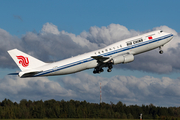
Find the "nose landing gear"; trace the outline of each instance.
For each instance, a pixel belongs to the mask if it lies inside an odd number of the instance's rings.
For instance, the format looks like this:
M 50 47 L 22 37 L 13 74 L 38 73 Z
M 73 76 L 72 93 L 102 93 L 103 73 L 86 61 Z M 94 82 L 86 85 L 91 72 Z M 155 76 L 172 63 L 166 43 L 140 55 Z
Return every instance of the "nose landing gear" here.
M 158 52 L 161 54 L 163 54 L 163 51 L 161 50 Z
M 162 47 L 164 46 L 160 46 L 159 49 L 160 50 L 159 53 L 162 54 L 163 54 L 163 52 Z

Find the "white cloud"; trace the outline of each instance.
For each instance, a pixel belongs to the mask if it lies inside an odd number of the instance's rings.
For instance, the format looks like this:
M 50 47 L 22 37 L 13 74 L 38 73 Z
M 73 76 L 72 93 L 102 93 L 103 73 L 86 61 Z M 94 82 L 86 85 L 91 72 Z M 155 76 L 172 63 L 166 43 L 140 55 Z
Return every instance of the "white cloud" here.
M 82 72 L 73 75 L 62 78 L 64 86 L 67 89 L 71 89 L 72 91 L 76 91 L 78 98 L 74 99 L 82 100 L 84 99 L 88 101 L 95 102 L 99 102 L 99 82 L 103 83 L 102 84 L 102 95 L 103 101 L 108 103 L 111 101 L 115 103 L 119 101 L 122 101 L 123 103 L 130 104 L 148 104 L 152 103 L 156 105 L 169 106 L 178 106 L 177 97 L 180 97 L 180 93 L 178 87 L 180 83 L 180 79 L 171 79 L 167 77 L 160 78 L 156 78 L 148 76 L 143 77 L 139 78 L 132 76 L 116 76 L 108 79 L 108 78 L 95 77 L 87 74 L 87 73 Z
M 56 81 L 50 81 L 47 77 L 37 78 L 28 78 L 24 79 L 12 76 L 7 76 L 0 80 L 0 89 L 1 93 L 0 100 L 2 100 L 6 98 L 18 102 L 22 99 L 33 100 L 41 100 L 39 99 L 46 100 L 50 99 L 63 100 L 61 99 L 68 100 L 72 99 L 77 100 L 81 100 L 81 101 L 85 100 L 89 102 L 94 102 L 99 103 L 100 90 L 99 85 L 100 81 L 102 84 L 102 100 L 107 103 L 111 102 L 116 103 L 120 101 L 128 105 L 139 104 L 137 105 L 148 104 L 153 103 L 154 105 L 163 106 L 178 106 L 180 98 L 180 79 L 171 79 L 167 77 L 159 78 L 155 78 L 150 76 L 146 76 L 139 78 L 132 76 L 117 76 L 109 78 L 106 78 L 95 76 L 90 75 L 84 72 L 79 72 L 81 73 L 74 74 L 70 76 L 59 77 Z
M 45 25 L 44 23 L 42 30 L 41 31 L 46 33 L 59 34 L 60 34 L 59 30 L 58 30 L 57 26 L 56 26 L 51 23 L 46 23 Z
M 135 31 L 130 31 L 125 27 L 121 25 L 117 24 L 110 24 L 110 25 L 106 27 L 104 26 L 100 28 L 95 26 L 90 28 L 88 33 L 85 31 L 81 33 L 81 36 L 89 40 L 90 42 L 98 44 L 98 46 L 103 47 L 104 47 L 110 44 L 114 43 L 118 41 L 132 36 L 137 35 L 140 33 Z
M 41 31 L 43 35 L 47 33 L 53 34 L 61 36 L 61 35 L 65 35 L 70 37 L 72 41 L 83 47 L 94 48 L 94 47 L 97 48 L 96 44 L 90 43 L 87 39 L 80 36 L 79 35 L 77 36 L 74 34 L 63 31 L 59 31 L 57 27 L 58 26 L 56 26 L 51 23 L 46 23 L 45 25 L 44 23 L 42 30 Z M 92 47 L 89 47 L 90 46 Z
M 28 78 L 22 79 L 17 76 L 7 76 L 4 78 L 0 79 L 0 90 L 3 95 L 0 98 L 2 101 L 5 97 L 14 101 L 18 101 L 25 98 L 25 99 L 36 100 L 45 99 L 43 100 L 52 99 L 54 97 L 57 99 L 70 98 L 76 96 L 73 91 L 69 90 L 67 90 L 60 85 L 59 83 L 52 81 L 45 77 L 41 78 L 42 77 L 36 78 Z

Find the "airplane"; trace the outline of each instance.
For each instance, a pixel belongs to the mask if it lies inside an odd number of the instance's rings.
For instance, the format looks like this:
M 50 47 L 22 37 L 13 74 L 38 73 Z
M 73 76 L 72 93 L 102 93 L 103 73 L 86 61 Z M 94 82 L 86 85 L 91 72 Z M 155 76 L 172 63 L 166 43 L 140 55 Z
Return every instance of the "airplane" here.
M 16 73 L 9 74 L 12 75 L 16 74 L 21 78 L 32 77 L 49 76 L 58 75 L 62 75 L 74 73 L 88 69 L 90 69 L 94 68 L 93 74 L 104 72 L 103 68 L 107 66 L 107 72 L 111 72 L 113 67 L 113 65 L 120 64 L 128 63 L 133 61 L 134 59 L 134 55 L 149 51 L 154 49 L 159 48 L 159 53 L 163 55 L 163 52 L 162 47 L 167 43 L 173 38 L 173 34 L 165 32 L 161 30 L 158 30 L 150 32 L 140 35 L 117 42 L 104 48 L 100 49 L 80 55 L 63 60 L 56 62 L 50 63 L 46 63 L 35 58 L 17 49 L 14 49 L 7 51 L 18 66 L 22 72 Z

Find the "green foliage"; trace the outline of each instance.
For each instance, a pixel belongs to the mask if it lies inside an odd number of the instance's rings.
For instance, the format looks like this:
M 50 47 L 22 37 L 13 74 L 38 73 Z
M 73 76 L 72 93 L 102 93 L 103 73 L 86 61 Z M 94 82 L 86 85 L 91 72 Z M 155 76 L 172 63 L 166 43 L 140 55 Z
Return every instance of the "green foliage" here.
M 65 101 L 63 100 L 59 101 L 53 100 L 55 99 L 44 101 L 41 100 L 37 101 L 27 101 L 26 99 L 22 99 L 19 103 L 14 102 L 14 104 L 11 100 L 7 99 L 4 99 L 0 104 L 0 119 L 33 119 L 37 118 L 40 119 L 49 118 L 47 119 L 54 118 L 87 118 L 94 118 L 98 119 L 101 118 L 106 119 L 104 118 L 113 119 L 139 119 L 139 116 L 142 112 L 143 116 L 143 119 L 148 119 L 169 120 L 180 120 L 180 107 L 168 107 L 170 108 L 162 107 L 157 107 L 152 104 L 148 105 L 144 105 L 140 106 L 134 105 L 127 106 L 120 101 L 116 104 L 110 103 L 112 104 L 103 103 L 99 104 L 95 103 L 89 103 L 85 101 L 73 101 L 75 100 Z

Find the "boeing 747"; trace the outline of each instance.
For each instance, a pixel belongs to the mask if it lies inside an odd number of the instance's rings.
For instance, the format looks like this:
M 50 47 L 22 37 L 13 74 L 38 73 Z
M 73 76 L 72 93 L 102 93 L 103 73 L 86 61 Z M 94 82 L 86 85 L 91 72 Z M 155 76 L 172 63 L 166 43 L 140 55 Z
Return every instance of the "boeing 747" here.
M 107 72 L 111 72 L 113 67 L 113 65 L 120 64 L 128 63 L 133 61 L 135 55 L 152 50 L 158 48 L 159 48 L 159 53 L 161 54 L 163 53 L 162 48 L 165 44 L 169 42 L 173 37 L 173 34 L 161 31 L 162 30 L 157 30 L 134 37 L 119 41 L 119 42 L 115 43 L 104 48 L 100 49 L 87 53 L 70 58 L 56 62 L 50 63 L 46 63 L 35 58 L 17 49 L 9 50 L 8 52 L 12 58 L 21 70 L 21 72 L 17 73 L 20 78 L 30 77 L 49 76 L 58 75 L 62 75 L 74 73 L 84 70 L 94 68 L 93 74 L 104 72 L 103 68 L 107 66 Z

